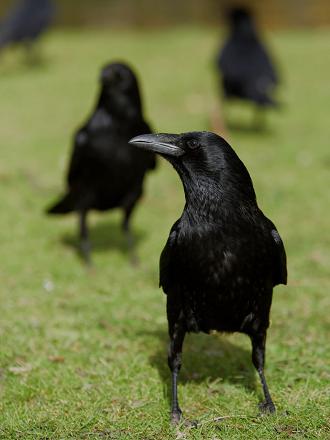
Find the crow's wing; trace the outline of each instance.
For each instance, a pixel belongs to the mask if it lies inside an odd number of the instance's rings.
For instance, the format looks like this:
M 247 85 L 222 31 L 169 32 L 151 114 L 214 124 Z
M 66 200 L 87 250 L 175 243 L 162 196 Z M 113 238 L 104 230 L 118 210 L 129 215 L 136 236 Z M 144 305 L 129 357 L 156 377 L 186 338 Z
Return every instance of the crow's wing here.
M 271 230 L 271 234 L 274 244 L 274 274 L 273 278 L 274 286 L 279 285 L 277 284 L 282 284 L 287 285 L 287 261 L 285 249 L 281 238 L 278 232 L 275 227 Z
M 278 76 L 271 59 L 266 49 L 262 43 L 257 40 L 252 44 L 234 39 L 229 39 L 225 44 L 223 48 L 219 53 L 218 60 L 218 66 L 224 75 L 234 79 L 247 79 L 251 77 L 256 77 L 265 76 L 275 84 L 278 82 Z
M 88 132 L 83 128 L 77 132 L 74 141 L 73 151 L 71 157 L 67 179 L 69 186 L 72 186 L 75 182 L 81 178 L 84 172 L 88 160 L 89 140 Z
M 177 239 L 179 227 L 179 219 L 172 227 L 166 244 L 161 254 L 160 261 L 160 273 L 159 286 L 163 288 L 164 293 L 167 294 L 171 288 L 173 281 L 174 274 L 172 265 L 175 260 L 175 248 L 177 243 Z

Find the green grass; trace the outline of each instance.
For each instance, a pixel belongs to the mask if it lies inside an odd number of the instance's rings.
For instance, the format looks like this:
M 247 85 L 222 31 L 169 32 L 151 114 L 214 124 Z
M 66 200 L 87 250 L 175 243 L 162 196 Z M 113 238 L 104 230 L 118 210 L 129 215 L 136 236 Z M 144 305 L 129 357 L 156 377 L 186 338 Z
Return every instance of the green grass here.
M 330 374 L 329 335 L 330 198 L 329 183 L 330 156 L 329 137 L 329 31 L 285 32 L 268 36 L 282 66 L 283 85 L 280 94 L 284 109 L 268 114 L 268 131 L 264 133 L 230 132 L 228 138 L 252 174 L 261 208 L 276 224 L 285 242 L 288 255 L 289 285 L 275 290 L 268 341 L 267 376 L 278 411 L 276 416 L 258 417 L 257 403 L 263 397 L 250 360 L 250 343 L 244 335 L 191 335 L 187 339 L 179 391 L 185 416 L 201 421 L 200 428 L 175 430 L 169 426 L 168 373 L 166 362 L 167 327 L 165 313 L 165 297 L 158 288 L 158 258 L 172 224 L 179 216 L 183 206 L 183 192 L 177 176 L 167 163 L 161 162 L 159 169 L 148 177 L 144 199 L 135 213 L 134 228 L 141 265 L 135 270 L 128 263 L 124 241 L 119 228 L 120 212 L 91 215 L 94 268 L 92 273 L 85 270 L 76 254 L 76 220 L 73 216 L 60 219 L 44 217 L 43 210 L 61 191 L 73 131 L 86 117 L 94 104 L 99 67 L 110 59 L 128 59 L 139 72 L 145 98 L 145 111 L 156 130 L 174 132 L 208 129 L 208 115 L 216 100 L 215 78 L 212 69 L 212 58 L 218 44 L 218 32 L 197 28 L 185 28 L 159 32 L 134 33 L 114 31 L 58 32 L 49 35 L 44 43 L 47 63 L 38 69 L 26 69 L 19 51 L 3 55 L 0 67 L 1 160 L 0 165 L 1 320 L 0 327 L 0 439 L 7 439 L 209 439 L 329 439 Z M 229 108 L 231 119 L 248 123 L 252 113 L 248 107 Z M 211 420 L 220 416 L 230 416 L 218 424 Z

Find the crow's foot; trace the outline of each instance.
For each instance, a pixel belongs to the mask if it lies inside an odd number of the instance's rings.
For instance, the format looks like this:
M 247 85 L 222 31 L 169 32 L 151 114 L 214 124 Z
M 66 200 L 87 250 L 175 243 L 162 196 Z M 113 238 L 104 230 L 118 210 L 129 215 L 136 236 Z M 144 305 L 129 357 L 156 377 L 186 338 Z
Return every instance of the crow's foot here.
M 259 408 L 262 414 L 272 414 L 276 412 L 276 409 L 274 403 L 271 401 L 264 401 L 259 404 Z
M 179 409 L 171 412 L 171 424 L 174 425 L 178 425 L 180 423 L 182 416 L 182 411 Z

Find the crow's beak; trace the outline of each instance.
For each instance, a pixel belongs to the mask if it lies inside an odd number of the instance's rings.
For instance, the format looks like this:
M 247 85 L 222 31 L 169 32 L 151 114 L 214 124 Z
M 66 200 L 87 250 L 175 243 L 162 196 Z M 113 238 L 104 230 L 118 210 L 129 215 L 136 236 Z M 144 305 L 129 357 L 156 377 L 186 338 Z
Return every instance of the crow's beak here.
M 176 145 L 177 141 L 178 141 L 180 136 L 176 134 L 147 134 L 143 135 L 140 135 L 133 138 L 128 143 L 135 145 L 140 148 L 160 154 L 166 156 L 173 156 L 178 157 L 184 154 L 185 152 L 183 149 Z

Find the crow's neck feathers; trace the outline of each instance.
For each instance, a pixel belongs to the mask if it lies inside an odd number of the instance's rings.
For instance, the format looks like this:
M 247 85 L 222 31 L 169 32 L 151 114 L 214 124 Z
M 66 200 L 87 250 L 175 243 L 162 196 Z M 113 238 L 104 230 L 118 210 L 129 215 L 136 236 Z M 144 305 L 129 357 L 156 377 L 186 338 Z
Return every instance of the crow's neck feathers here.
M 142 112 L 142 105 L 140 96 L 139 92 L 137 88 L 131 91 L 126 93 L 120 92 L 116 93 L 116 91 L 109 93 L 103 86 L 96 105 L 96 110 L 101 109 L 105 110 L 108 114 L 114 117 L 118 117 L 122 119 L 143 119 Z
M 252 215 L 256 212 L 257 206 L 256 197 L 251 179 L 245 167 L 242 175 L 241 162 L 238 171 L 233 167 L 225 166 L 215 170 L 204 171 L 196 174 L 196 169 L 192 173 L 185 166 L 176 167 L 178 171 L 183 184 L 186 202 L 183 215 L 191 225 L 203 223 L 212 225 L 221 224 L 227 221 L 235 221 L 235 216 L 244 214 L 244 216 Z

